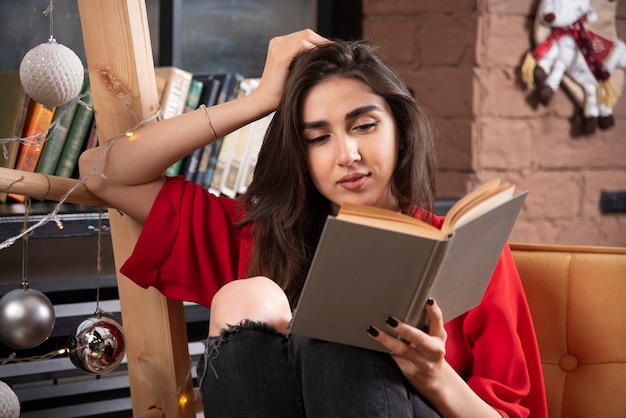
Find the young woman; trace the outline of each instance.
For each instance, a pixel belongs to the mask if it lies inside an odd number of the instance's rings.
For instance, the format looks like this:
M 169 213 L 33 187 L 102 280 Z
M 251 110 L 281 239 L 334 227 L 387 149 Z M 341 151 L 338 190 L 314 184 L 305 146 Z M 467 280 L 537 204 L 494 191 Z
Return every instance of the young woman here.
M 95 194 L 144 225 L 134 252 L 121 270 L 142 287 L 154 286 L 168 297 L 196 302 L 212 307 L 207 349 L 198 366 L 206 416 L 234 417 L 383 417 L 444 416 L 448 417 L 547 416 L 541 368 L 534 332 L 524 293 L 509 249 L 505 247 L 481 305 L 445 324 L 435 300 L 426 305 L 431 327 L 427 333 L 389 317 L 387 323 L 404 341 L 393 338 L 382 329 L 364 330 L 392 354 L 360 349 L 286 334 L 325 219 L 344 202 L 377 206 L 419 216 L 439 227 L 443 218 L 432 215 L 435 171 L 434 136 L 429 120 L 395 72 L 377 55 L 375 46 L 367 42 L 331 42 L 308 30 L 272 39 L 260 86 L 250 95 L 225 104 L 199 110 L 141 128 L 132 137 L 115 142 L 101 168 L 107 178 L 91 177 L 86 186 Z M 239 200 L 217 197 L 180 177 L 163 178 L 166 167 L 198 148 L 272 111 L 276 111 L 260 152 L 252 184 Z M 89 172 L 99 157 L 99 150 L 89 150 L 80 157 L 81 173 Z

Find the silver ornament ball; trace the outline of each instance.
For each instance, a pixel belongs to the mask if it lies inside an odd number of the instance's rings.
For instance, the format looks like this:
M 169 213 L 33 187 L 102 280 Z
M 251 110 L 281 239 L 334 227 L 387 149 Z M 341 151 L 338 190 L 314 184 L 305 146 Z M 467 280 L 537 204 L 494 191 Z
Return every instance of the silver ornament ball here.
M 48 298 L 40 291 L 29 288 L 21 288 L 9 292 L 0 299 L 0 341 L 6 345 L 18 349 L 28 349 L 37 346 L 45 341 L 50 335 L 55 323 L 54 307 Z
M 52 39 L 45 43 L 41 44 L 27 52 L 21 63 L 19 72 L 21 82 L 27 94 L 36 101 L 50 107 L 59 106 L 77 97 L 81 90 L 84 78 L 84 68 L 80 59 L 72 50 Z
M 89 374 L 106 374 L 116 369 L 123 360 L 125 353 L 125 342 L 123 332 L 121 326 L 113 319 L 106 317 L 96 317 L 86 319 L 75 327 L 70 334 L 68 341 L 68 346 L 70 350 L 69 357 L 73 364 L 80 370 Z

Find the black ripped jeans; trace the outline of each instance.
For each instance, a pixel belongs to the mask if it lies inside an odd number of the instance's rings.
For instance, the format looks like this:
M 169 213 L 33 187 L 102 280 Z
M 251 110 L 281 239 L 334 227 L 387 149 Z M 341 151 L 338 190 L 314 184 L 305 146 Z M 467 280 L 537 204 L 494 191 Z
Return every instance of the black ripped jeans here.
M 275 418 L 290 417 L 328 418 L 347 417 L 363 418 L 376 417 L 400 418 L 405 417 L 440 417 L 426 401 L 410 386 L 393 360 L 388 354 L 293 335 L 286 337 L 264 324 L 247 322 L 240 326 L 233 326 L 219 337 L 208 338 L 206 349 L 197 366 L 206 418 L 269 417 Z

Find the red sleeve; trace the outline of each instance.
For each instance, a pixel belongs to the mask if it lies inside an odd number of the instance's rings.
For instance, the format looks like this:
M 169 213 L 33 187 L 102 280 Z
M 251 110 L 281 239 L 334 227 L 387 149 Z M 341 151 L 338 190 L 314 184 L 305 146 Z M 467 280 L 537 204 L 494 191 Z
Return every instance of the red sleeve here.
M 525 295 L 510 249 L 507 245 L 494 271 L 493 276 L 480 305 L 467 313 L 450 321 L 446 325 L 448 336 L 446 359 L 479 396 L 505 416 L 518 417 L 547 417 L 547 410 L 543 377 L 538 347 L 530 313 Z
M 174 177 L 167 180 L 155 201 L 132 254 L 122 267 L 121 272 L 139 285 L 145 288 L 152 286 L 169 298 L 199 303 L 208 307 L 216 291 L 223 285 L 244 273 L 250 246 L 249 228 L 240 229 L 236 224 L 240 217 L 237 208 L 237 201 L 224 197 L 216 197 L 192 182 L 184 181 L 182 177 Z

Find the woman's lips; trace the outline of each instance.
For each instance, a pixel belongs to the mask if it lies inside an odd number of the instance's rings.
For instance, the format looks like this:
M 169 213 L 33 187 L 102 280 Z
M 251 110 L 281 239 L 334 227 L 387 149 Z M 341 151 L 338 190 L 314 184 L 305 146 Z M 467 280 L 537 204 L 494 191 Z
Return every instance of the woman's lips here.
M 360 188 L 364 186 L 368 181 L 369 177 L 367 173 L 354 173 L 347 175 L 343 176 L 338 182 L 340 186 L 348 190 L 355 190 Z

